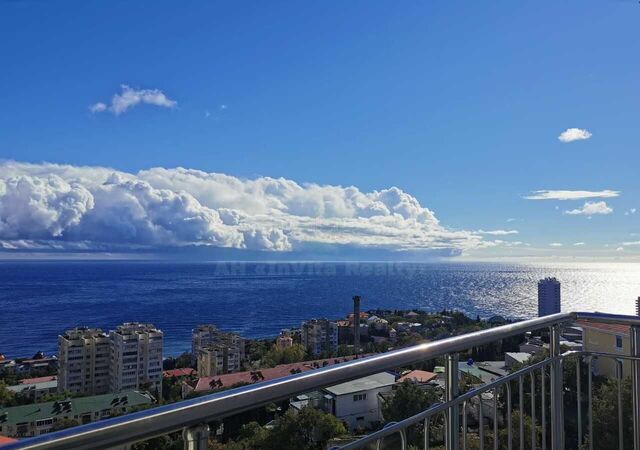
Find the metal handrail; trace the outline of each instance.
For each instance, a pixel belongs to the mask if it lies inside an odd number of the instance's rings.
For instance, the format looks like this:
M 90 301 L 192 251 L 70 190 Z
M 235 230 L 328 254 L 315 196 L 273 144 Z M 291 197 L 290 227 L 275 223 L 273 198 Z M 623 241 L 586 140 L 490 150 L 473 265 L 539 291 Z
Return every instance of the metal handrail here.
M 578 318 L 582 320 L 596 320 L 593 313 L 559 313 L 552 315 L 528 320 L 406 348 L 298 374 L 158 407 L 31 438 L 6 446 L 5 450 L 24 449 L 40 450 L 51 449 L 103 449 L 125 445 L 205 423 L 321 388 L 349 381 L 399 367 L 462 351 L 530 331 L 571 322 Z M 634 320 L 626 316 L 598 314 L 599 321 L 616 320 L 633 325 L 640 325 L 640 318 Z

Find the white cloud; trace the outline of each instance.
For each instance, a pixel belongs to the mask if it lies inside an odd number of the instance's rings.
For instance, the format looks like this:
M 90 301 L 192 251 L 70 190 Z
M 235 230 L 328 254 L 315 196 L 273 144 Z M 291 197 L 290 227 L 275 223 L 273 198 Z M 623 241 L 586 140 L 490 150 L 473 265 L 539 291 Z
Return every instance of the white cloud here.
M 620 191 L 607 190 L 597 191 L 573 190 L 538 190 L 532 192 L 532 194 L 523 198 L 533 200 L 576 200 L 592 198 L 608 198 L 620 196 Z
M 595 202 L 590 202 L 586 201 L 582 208 L 575 209 L 566 211 L 563 213 L 570 215 L 583 215 L 587 216 L 600 215 L 604 215 L 609 214 L 613 212 L 613 208 L 607 205 L 605 201 Z
M 478 230 L 477 233 L 479 234 L 500 236 L 517 234 L 520 232 L 516 230 L 503 230 L 499 229 L 497 230 Z
M 627 216 L 635 214 L 637 211 L 637 209 L 635 208 L 631 208 L 626 211 L 625 211 L 624 215 Z
M 640 246 L 640 241 L 627 241 L 622 243 L 622 246 Z
M 553 242 L 555 243 L 550 243 L 549 246 L 554 247 L 561 247 L 564 245 L 561 243 Z
M 113 95 L 110 106 L 102 102 L 98 102 L 88 107 L 92 113 L 97 113 L 106 111 L 110 111 L 117 116 L 142 103 L 167 108 L 173 108 L 177 106 L 177 102 L 168 98 L 163 92 L 157 89 L 134 89 L 127 85 L 121 85 L 122 92 Z
M 589 139 L 593 134 L 585 129 L 573 128 L 568 128 L 559 135 L 558 138 L 562 143 L 567 143 L 580 140 L 584 140 Z
M 623 247 L 619 247 L 615 249 L 617 250 L 615 251 L 620 252 L 624 251 L 624 248 Z
M 508 218 L 506 221 L 509 223 L 513 222 L 517 220 L 516 218 Z
M 585 246 L 585 242 L 577 242 L 572 245 L 576 246 Z
M 273 251 L 292 251 L 338 246 L 392 250 L 440 251 L 446 254 L 460 254 L 466 250 L 491 246 L 478 232 L 451 230 L 441 225 L 433 212 L 419 203 L 417 199 L 396 187 L 364 193 L 357 188 L 314 184 L 300 184 L 288 179 L 263 177 L 247 180 L 223 174 L 180 168 L 154 168 L 136 173 L 127 173 L 103 167 L 84 167 L 50 164 L 29 164 L 9 161 L 0 164 L 0 242 L 6 247 L 31 240 L 33 245 L 48 245 L 67 248 L 106 249 L 115 246 L 142 248 L 204 246 Z
M 89 107 L 90 111 L 90 112 L 95 113 L 103 112 L 104 111 L 108 108 L 106 104 L 102 102 L 97 102 Z

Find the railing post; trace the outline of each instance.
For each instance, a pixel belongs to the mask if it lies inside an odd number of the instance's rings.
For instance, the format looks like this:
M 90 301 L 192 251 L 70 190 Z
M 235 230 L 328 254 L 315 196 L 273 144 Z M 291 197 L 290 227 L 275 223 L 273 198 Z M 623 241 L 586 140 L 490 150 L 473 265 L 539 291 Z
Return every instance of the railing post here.
M 633 416 L 633 446 L 634 450 L 640 450 L 640 361 L 635 360 L 631 361 L 632 377 Z M 640 327 L 636 326 L 630 326 L 630 352 L 632 357 L 640 357 Z
M 210 431 L 210 427 L 206 424 L 200 425 L 188 428 L 184 428 L 183 432 L 184 450 L 207 450 L 208 446 L 208 442 Z
M 563 378 L 562 367 L 558 358 L 560 355 L 560 329 L 558 325 L 550 327 L 550 356 L 555 359 L 551 362 L 550 373 L 551 413 L 551 446 L 552 450 L 561 450 L 562 446 L 564 427 L 562 422 L 563 418 L 562 410 L 563 406 L 562 389 Z
M 453 401 L 459 394 L 458 354 L 446 354 L 445 359 L 446 378 L 445 383 L 445 400 L 449 402 Z M 459 450 L 459 435 L 460 431 L 459 422 L 459 409 L 457 404 L 448 408 L 446 417 L 447 423 L 446 434 L 446 450 Z

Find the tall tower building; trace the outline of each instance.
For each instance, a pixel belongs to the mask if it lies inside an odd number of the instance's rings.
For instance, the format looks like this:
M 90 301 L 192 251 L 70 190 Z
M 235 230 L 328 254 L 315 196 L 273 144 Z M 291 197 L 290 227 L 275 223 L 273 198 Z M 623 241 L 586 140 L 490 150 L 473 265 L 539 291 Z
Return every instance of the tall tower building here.
M 109 334 L 112 352 L 110 378 L 111 392 L 118 392 L 131 389 L 147 389 L 153 394 L 161 395 L 162 383 L 163 339 L 163 333 L 150 324 L 134 323 L 122 324 Z
M 99 329 L 82 327 L 69 330 L 58 337 L 58 361 L 59 365 L 58 382 L 58 392 L 68 392 L 86 395 L 95 395 L 108 393 L 110 388 L 109 378 L 110 354 L 110 342 L 108 336 Z
M 561 283 L 555 278 L 546 278 L 538 281 L 538 316 L 540 317 L 561 312 Z

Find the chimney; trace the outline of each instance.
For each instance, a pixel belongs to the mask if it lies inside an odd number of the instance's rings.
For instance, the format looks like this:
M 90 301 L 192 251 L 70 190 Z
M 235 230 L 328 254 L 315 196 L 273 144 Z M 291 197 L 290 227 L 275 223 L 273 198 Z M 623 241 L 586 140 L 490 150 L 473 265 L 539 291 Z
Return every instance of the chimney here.
M 354 319 L 353 323 L 354 325 L 354 351 L 357 356 L 360 350 L 360 304 L 361 300 L 360 296 L 353 296 L 353 303 L 354 309 L 353 307 Z

